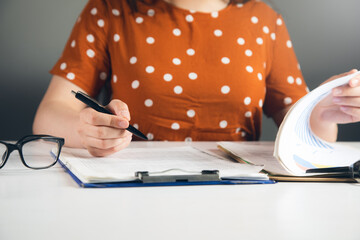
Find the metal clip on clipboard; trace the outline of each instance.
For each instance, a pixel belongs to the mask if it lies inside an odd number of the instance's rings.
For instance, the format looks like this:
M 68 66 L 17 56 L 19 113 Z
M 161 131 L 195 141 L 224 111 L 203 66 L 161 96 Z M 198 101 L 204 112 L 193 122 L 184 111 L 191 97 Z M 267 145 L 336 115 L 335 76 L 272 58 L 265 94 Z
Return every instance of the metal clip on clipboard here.
M 314 173 L 325 174 L 333 177 L 342 178 L 349 178 L 353 179 L 358 182 L 360 182 L 360 160 L 356 162 L 349 166 L 341 167 L 321 168 L 309 169 L 305 172 L 308 173 Z
M 158 173 L 150 173 L 147 171 L 139 171 L 135 173 L 135 175 L 138 179 L 144 183 L 164 183 L 185 182 L 202 182 L 221 181 L 218 170 L 204 170 L 199 174 L 194 174 L 194 173 L 187 175 L 163 175 L 163 173 L 175 170 L 181 170 L 179 169 L 171 169 L 166 171 Z

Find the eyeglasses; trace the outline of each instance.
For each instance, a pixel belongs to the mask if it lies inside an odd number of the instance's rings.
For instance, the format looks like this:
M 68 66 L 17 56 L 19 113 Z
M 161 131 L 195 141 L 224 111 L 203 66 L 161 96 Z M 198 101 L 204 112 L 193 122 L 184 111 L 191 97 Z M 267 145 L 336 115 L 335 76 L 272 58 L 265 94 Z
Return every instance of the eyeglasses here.
M 18 150 L 22 163 L 27 167 L 33 169 L 43 169 L 48 168 L 56 164 L 60 155 L 61 149 L 64 144 L 65 140 L 64 139 L 48 135 L 30 135 L 24 137 L 19 140 L 14 144 L 0 141 L 0 169 L 5 165 L 10 155 L 14 150 Z

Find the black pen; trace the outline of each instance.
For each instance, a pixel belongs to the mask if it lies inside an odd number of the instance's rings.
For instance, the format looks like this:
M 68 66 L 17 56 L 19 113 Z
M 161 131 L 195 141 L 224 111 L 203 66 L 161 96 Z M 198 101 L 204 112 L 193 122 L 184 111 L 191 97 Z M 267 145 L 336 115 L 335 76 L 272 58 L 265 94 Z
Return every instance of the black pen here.
M 75 97 L 81 101 L 89 107 L 90 107 L 99 112 L 109 114 L 114 115 L 113 113 L 108 110 L 94 99 L 89 96 L 86 94 L 80 91 L 76 92 L 72 90 L 71 92 L 75 95 Z M 131 125 L 129 123 L 129 126 L 125 129 L 137 136 L 145 140 L 148 140 L 148 138 L 141 132 L 137 129 Z

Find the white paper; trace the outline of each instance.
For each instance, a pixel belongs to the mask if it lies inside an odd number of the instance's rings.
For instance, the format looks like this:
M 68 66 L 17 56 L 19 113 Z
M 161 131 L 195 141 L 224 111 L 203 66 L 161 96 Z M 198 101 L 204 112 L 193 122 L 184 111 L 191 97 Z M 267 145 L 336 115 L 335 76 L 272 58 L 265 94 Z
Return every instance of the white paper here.
M 109 157 L 101 158 L 94 158 L 87 154 L 71 154 L 63 152 L 60 159 L 82 182 L 127 181 L 136 180 L 135 173 L 139 171 L 147 171 L 150 173 L 157 173 L 162 172 L 167 175 L 172 174 L 199 174 L 203 170 L 219 170 L 221 178 L 237 177 L 258 178 L 267 179 L 266 175 L 258 173 L 262 170 L 262 167 L 242 164 L 204 152 L 189 146 L 183 147 L 157 148 L 127 148 Z
M 360 150 L 343 144 L 334 143 L 330 143 L 323 140 L 314 135 L 310 127 L 310 114 L 317 103 L 329 94 L 333 88 L 346 84 L 348 84 L 349 80 L 359 73 L 359 72 L 343 77 L 337 79 L 320 86 L 309 93 L 301 99 L 293 106 L 285 117 L 279 129 L 275 143 L 274 156 L 280 159 L 285 166 L 292 174 L 300 176 L 306 175 L 305 173 L 307 169 L 312 168 L 334 167 L 341 166 L 348 166 L 360 159 Z

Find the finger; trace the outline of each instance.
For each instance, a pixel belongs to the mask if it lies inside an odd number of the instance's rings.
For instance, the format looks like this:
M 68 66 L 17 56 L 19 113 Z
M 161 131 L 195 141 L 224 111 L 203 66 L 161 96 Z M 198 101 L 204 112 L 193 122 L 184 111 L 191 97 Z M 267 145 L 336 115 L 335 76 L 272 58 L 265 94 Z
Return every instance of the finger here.
M 122 138 L 126 137 L 129 133 L 129 132 L 123 129 L 110 127 L 104 126 L 96 126 L 89 124 L 84 124 L 81 129 L 78 130 L 79 134 L 83 136 L 87 136 L 102 139 L 107 139 Z
M 346 106 L 351 107 L 360 107 L 360 97 L 334 97 L 332 102 L 338 105 Z
M 360 86 L 352 87 L 348 85 L 344 85 L 333 89 L 332 91 L 332 95 L 335 97 L 360 97 Z
M 356 107 L 342 106 L 340 106 L 340 110 L 345 113 L 349 115 L 351 117 L 351 121 L 348 122 L 356 122 L 360 121 L 360 108 Z
M 93 147 L 95 148 L 104 150 L 113 148 L 119 145 L 123 142 L 126 141 L 129 136 L 130 135 L 132 134 L 128 134 L 122 138 L 108 139 L 102 139 L 91 137 L 86 137 L 85 142 L 86 147 Z
M 333 76 L 326 81 L 325 82 L 325 83 L 339 78 L 352 74 L 358 71 L 357 69 L 353 69 L 349 71 L 344 73 Z
M 356 76 L 349 81 L 349 86 L 351 87 L 355 87 L 360 86 L 360 74 L 357 74 Z
M 127 104 L 117 99 L 113 99 L 107 106 L 107 108 L 115 114 L 115 115 L 120 116 L 121 116 L 129 121 L 130 121 L 130 113 Z
M 102 113 L 98 112 L 95 110 L 91 108 L 86 108 L 80 112 L 80 121 L 93 125 L 98 126 L 106 126 L 116 128 L 121 128 L 123 129 L 128 127 L 130 123 L 126 119 L 119 116 Z
M 132 135 L 131 135 L 126 138 L 120 144 L 110 148 L 106 149 L 101 149 L 94 147 L 87 147 L 88 150 L 90 154 L 96 157 L 102 157 L 107 156 L 111 154 L 115 153 L 125 148 L 130 144 Z

